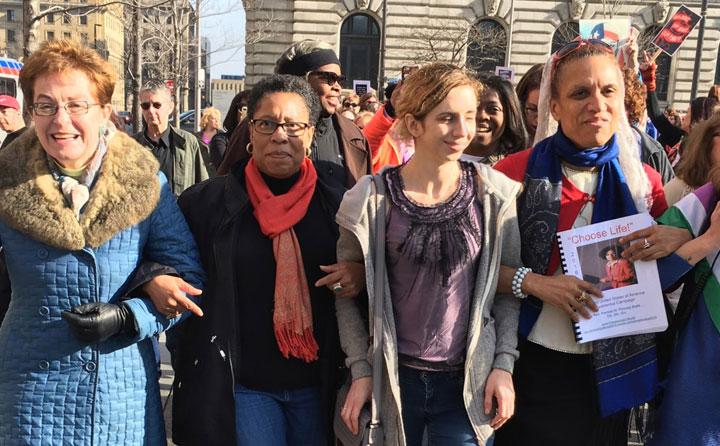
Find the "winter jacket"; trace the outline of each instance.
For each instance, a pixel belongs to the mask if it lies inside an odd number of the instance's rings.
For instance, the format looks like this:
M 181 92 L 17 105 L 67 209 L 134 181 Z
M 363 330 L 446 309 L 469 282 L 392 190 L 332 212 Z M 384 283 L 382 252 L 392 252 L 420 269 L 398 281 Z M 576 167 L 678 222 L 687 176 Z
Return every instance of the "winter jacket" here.
M 642 161 L 650 166 L 660 174 L 663 186 L 675 177 L 674 171 L 665 151 L 660 143 L 649 135 L 633 127 L 633 129 L 639 138 L 641 151 L 640 155 Z
M 207 147 L 201 147 L 196 136 L 183 130 L 170 126 L 169 128 L 172 135 L 172 145 L 174 146 L 173 157 L 173 179 L 168 179 L 172 190 L 176 198 L 186 189 L 209 178 L 214 175 L 214 170 L 211 163 L 209 151 Z M 146 137 L 144 131 L 142 131 L 132 136 L 135 140 L 145 147 L 149 147 L 150 143 Z
M 489 424 L 495 414 L 487 415 L 484 410 L 485 381 L 494 367 L 512 373 L 518 354 L 516 347 L 520 300 L 511 295 L 496 294 L 500 264 L 515 267 L 520 266 L 520 240 L 516 214 L 516 198 L 521 185 L 484 165 L 475 164 L 478 172 L 479 198 L 483 212 L 483 246 L 478 264 L 475 293 L 472 297 L 467 340 L 465 368 L 464 398 L 468 415 L 480 444 L 484 443 L 493 432 Z M 366 283 L 369 299 L 369 319 L 373 321 L 374 295 L 374 259 L 376 212 L 370 176 L 362 178 L 354 188 L 345 194 L 336 218 L 340 228 L 340 238 L 338 242 L 338 262 L 349 261 L 364 262 L 366 271 Z M 402 409 L 399 384 L 397 340 L 390 291 L 386 273 L 383 325 L 384 370 L 381 409 L 381 422 L 384 430 L 386 446 L 406 445 L 401 415 Z M 352 299 L 337 298 L 336 305 L 341 344 L 347 356 L 346 363 L 351 370 L 353 380 L 372 374 L 372 347 L 368 350 L 368 332 L 358 307 Z M 380 205 L 387 206 L 386 196 L 380 195 Z M 375 177 L 382 181 L 380 173 Z
M 112 138 L 79 222 L 67 204 L 47 166 L 47 157 L 33 129 L 0 153 L 0 239 L 12 291 L 12 300 L 5 294 L 1 299 L 9 303 L 0 331 L 0 445 L 139 445 L 166 445 L 166 440 L 156 366 L 151 337 L 177 323 L 181 318 L 170 320 L 157 312 L 150 300 L 137 298 L 124 300 L 136 321 L 137 335 L 116 335 L 101 343 L 87 345 L 74 338 L 60 312 L 91 302 L 120 302 L 127 295 L 130 279 L 138 263 L 147 257 L 172 267 L 190 284 L 202 289 L 204 278 L 196 246 L 164 176 L 158 173 L 158 164 L 149 152 L 120 131 Z

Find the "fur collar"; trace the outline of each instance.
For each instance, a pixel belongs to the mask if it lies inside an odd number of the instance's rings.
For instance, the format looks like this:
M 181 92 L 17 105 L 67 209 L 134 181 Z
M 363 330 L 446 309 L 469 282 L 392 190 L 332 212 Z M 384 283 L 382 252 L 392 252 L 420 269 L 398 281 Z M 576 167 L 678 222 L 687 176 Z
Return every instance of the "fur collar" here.
M 156 206 L 160 196 L 160 183 L 157 177 L 158 163 L 149 151 L 120 131 L 113 136 L 91 191 L 89 200 L 79 222 L 67 205 L 58 185 L 48 170 L 46 154 L 37 137 L 35 129 L 30 129 L 0 153 L 0 171 L 4 173 L 0 178 L 0 219 L 9 226 L 39 242 L 65 250 L 80 250 L 86 246 L 97 248 L 118 233 L 146 219 Z

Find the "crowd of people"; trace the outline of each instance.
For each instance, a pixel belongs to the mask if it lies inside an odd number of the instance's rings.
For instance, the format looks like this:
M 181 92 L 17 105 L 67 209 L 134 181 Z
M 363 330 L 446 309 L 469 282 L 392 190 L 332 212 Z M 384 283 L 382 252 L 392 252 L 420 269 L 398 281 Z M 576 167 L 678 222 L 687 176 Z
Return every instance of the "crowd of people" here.
M 359 445 L 376 419 L 383 445 L 626 446 L 632 424 L 647 446 L 720 444 L 718 365 L 720 354 L 720 205 L 720 118 L 716 90 L 691 102 L 685 115 L 658 107 L 652 58 L 644 53 L 636 63 L 621 63 L 606 42 L 578 38 L 564 45 L 514 84 L 498 76 L 477 77 L 449 63 L 429 63 L 384 88 L 385 101 L 373 91 L 361 96 L 345 90 L 341 64 L 331 45 L 309 40 L 294 43 L 278 57 L 275 73 L 233 98 L 229 110 L 204 108 L 197 135 L 175 128 L 168 122 L 175 105 L 165 82 L 148 79 L 140 90 L 144 127 L 131 136 L 115 121 L 110 103 L 116 79 L 112 66 L 90 49 L 65 39 L 45 43 L 24 62 L 19 81 L 33 123 L 26 125 L 17 99 L 0 95 L 0 127 L 9 134 L 0 150 L 0 414 L 0 444 L 166 445 L 166 433 L 158 381 L 158 334 L 166 332 L 173 365 L 172 440 L 177 445 L 328 446 L 353 435 Z M 668 331 L 578 343 L 572 324 L 597 312 L 603 290 L 635 285 L 633 262 L 656 260 L 668 284 Z M 556 232 L 647 212 L 659 223 L 628 235 L 599 253 L 606 274 L 594 284 L 563 272 Z

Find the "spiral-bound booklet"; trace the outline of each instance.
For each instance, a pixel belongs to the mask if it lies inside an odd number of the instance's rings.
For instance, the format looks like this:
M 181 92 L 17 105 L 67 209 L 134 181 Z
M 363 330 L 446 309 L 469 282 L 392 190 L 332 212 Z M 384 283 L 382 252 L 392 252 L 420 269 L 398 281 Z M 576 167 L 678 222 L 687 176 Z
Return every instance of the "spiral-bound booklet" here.
M 580 318 L 580 322 L 574 324 L 576 340 L 581 343 L 602 339 L 638 334 L 664 331 L 668 325 L 656 261 L 646 261 L 630 262 L 620 255 L 629 245 L 619 243 L 619 239 L 635 231 L 651 226 L 654 222 L 648 212 L 564 231 L 558 233 L 558 240 L 562 262 L 565 273 L 592 283 L 603 292 L 603 298 L 593 298 L 600 309 L 589 319 Z

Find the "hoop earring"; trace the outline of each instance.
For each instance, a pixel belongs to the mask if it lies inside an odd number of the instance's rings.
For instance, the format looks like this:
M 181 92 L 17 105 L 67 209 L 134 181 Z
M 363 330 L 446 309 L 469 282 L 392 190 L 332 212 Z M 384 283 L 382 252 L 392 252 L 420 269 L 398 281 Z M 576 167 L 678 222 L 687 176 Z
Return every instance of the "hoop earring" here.
M 246 150 L 248 154 L 252 155 L 253 151 L 252 142 L 251 142 L 246 145 Z
M 312 152 L 311 148 L 309 147 L 308 146 L 305 150 L 305 156 L 309 158 Z

